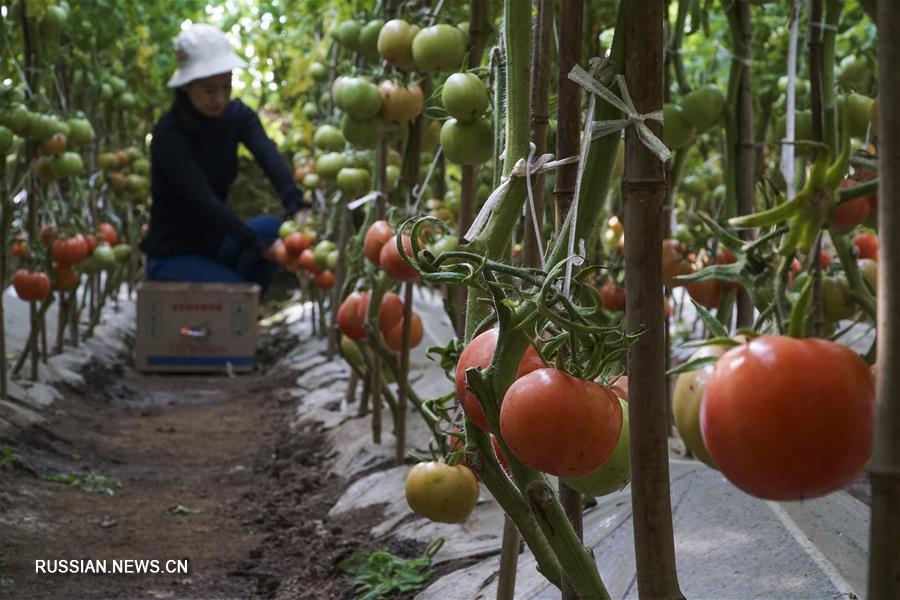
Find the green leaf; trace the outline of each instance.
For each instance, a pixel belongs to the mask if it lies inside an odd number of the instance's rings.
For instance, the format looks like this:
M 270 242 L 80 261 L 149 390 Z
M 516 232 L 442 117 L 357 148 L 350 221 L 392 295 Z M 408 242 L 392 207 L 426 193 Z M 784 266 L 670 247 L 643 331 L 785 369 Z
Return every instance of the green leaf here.
M 691 300 L 700 318 L 709 331 L 712 337 L 717 338 L 729 337 L 729 332 L 708 310 L 696 302 Z
M 715 356 L 707 356 L 705 357 L 700 357 L 686 362 L 667 371 L 666 374 L 671 375 L 679 374 L 696 370 L 706 365 L 714 364 L 718 361 L 719 357 Z

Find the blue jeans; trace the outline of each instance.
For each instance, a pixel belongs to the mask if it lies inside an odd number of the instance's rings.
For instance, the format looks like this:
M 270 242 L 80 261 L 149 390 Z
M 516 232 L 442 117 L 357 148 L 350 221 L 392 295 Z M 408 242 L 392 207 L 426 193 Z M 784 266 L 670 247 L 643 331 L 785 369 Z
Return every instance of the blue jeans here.
M 244 283 L 251 282 L 259 285 L 263 295 L 271 284 L 279 267 L 277 263 L 263 259 L 257 252 L 242 246 L 231 237 L 226 237 L 221 244 L 214 259 L 198 255 L 182 255 L 158 259 L 147 259 L 147 280 L 152 281 L 214 283 Z M 278 232 L 281 222 L 276 217 L 263 215 L 249 220 L 246 224 L 256 231 L 260 239 L 268 245 L 272 244 L 278 237 Z

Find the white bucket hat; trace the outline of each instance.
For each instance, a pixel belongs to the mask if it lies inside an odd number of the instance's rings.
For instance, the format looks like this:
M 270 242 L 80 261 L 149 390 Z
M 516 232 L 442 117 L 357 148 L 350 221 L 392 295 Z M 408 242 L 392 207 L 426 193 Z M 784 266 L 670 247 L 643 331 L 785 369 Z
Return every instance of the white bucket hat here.
M 217 28 L 207 24 L 194 24 L 176 37 L 173 44 L 177 59 L 177 69 L 166 85 L 170 88 L 177 88 L 197 79 L 225 73 L 237 68 L 245 68 L 248 64 L 237 56 L 224 33 Z

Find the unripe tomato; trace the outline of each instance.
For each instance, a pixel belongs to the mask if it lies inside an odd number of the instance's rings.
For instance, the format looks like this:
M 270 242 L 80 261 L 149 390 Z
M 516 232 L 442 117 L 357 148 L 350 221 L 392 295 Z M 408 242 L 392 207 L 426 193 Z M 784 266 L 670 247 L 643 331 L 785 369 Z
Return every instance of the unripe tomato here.
M 372 224 L 366 233 L 364 240 L 364 250 L 365 254 L 370 261 L 375 264 L 379 264 L 382 247 L 390 240 L 394 237 L 395 233 L 393 229 L 387 221 L 383 220 L 378 220 Z
M 619 439 L 610 457 L 596 470 L 586 475 L 578 477 L 566 477 L 561 480 L 569 487 L 591 497 L 600 497 L 623 489 L 630 482 L 630 441 L 628 411 L 628 403 L 620 397 L 619 401 L 622 412 L 622 425 Z
M 320 62 L 316 61 L 310 65 L 310 73 L 313 78 L 316 82 L 323 82 L 327 80 L 330 74 L 328 68 Z
M 837 98 L 838 122 L 842 122 L 844 111 L 847 111 L 847 124 L 848 134 L 853 137 L 860 138 L 865 138 L 869 125 L 870 118 L 869 117 L 872 109 L 873 99 L 863 95 L 855 93 L 851 93 L 845 96 L 841 96 Z
M 371 60 L 377 60 L 379 57 L 377 45 L 379 33 L 381 29 L 384 25 L 384 21 L 380 19 L 374 19 L 365 24 L 361 29 L 358 36 L 359 44 L 359 52 L 363 54 Z
M 337 188 L 348 198 L 357 198 L 362 196 L 368 192 L 371 188 L 371 181 L 369 173 L 366 169 L 354 168 L 345 167 L 338 172 L 337 179 Z
M 25 269 L 19 269 L 14 273 L 13 280 L 13 286 L 20 299 L 27 301 L 39 301 L 44 299 L 50 292 L 50 281 L 48 276 L 42 272 L 32 272 Z
M 684 96 L 681 106 L 684 117 L 698 132 L 704 131 L 714 124 L 722 113 L 726 100 L 724 94 L 717 86 L 711 84 L 696 88 Z
M 664 116 L 663 141 L 671 150 L 685 148 L 693 142 L 696 132 L 694 127 L 684 114 L 680 106 L 672 103 L 665 103 L 663 108 Z
M 128 244 L 124 243 L 120 243 L 112 247 L 113 252 L 115 257 L 118 262 L 125 262 L 131 254 L 132 248 Z
M 558 369 L 542 367 L 516 380 L 505 393 L 500 413 L 500 423 L 502 436 L 511 452 L 525 464 L 541 471 L 562 477 L 584 476 L 598 469 L 611 455 L 619 440 L 623 421 L 620 400 L 613 392 L 597 383 L 576 378 Z
M 99 267 L 103 270 L 108 269 L 114 266 L 116 262 L 115 254 L 110 246 L 106 243 L 100 243 L 95 249 L 91 256 L 92 256 Z
M 850 295 L 850 289 L 846 277 L 841 276 L 827 276 L 822 278 L 821 286 L 823 310 L 826 320 L 834 322 L 851 318 L 856 311 L 856 307 Z
M 358 77 L 350 77 L 344 79 L 340 85 L 340 91 L 336 93 L 335 102 L 339 107 L 352 117 L 359 120 L 368 120 L 376 116 L 381 108 L 382 100 L 377 86 L 364 78 Z
M 385 121 L 398 123 L 412 121 L 421 113 L 424 102 L 422 90 L 416 83 L 408 86 L 402 86 L 391 80 L 385 80 L 379 86 L 379 91 L 382 97 L 382 106 L 380 115 Z
M 447 78 L 442 89 L 442 100 L 444 107 L 451 116 L 462 122 L 469 122 L 483 115 L 489 104 L 488 95 L 482 82 L 474 73 L 454 73 Z
M 700 426 L 700 405 L 709 379 L 715 368 L 715 364 L 709 364 L 692 371 L 679 374 L 674 388 L 672 409 L 675 425 L 688 450 L 697 458 L 706 464 L 716 468 L 704 444 Z M 720 357 L 726 352 L 726 348 L 722 346 L 703 346 L 691 356 L 690 360 L 711 356 Z
M 402 348 L 402 333 L 404 321 L 401 317 L 399 322 L 386 331 L 382 330 L 385 343 L 393 352 L 400 352 Z M 423 338 L 424 333 L 422 319 L 418 313 L 413 312 L 411 319 L 409 348 L 415 348 L 420 344 Z
M 490 427 L 479 401 L 466 385 L 466 371 L 470 368 L 486 368 L 492 361 L 500 331 L 495 328 L 484 332 L 474 338 L 465 348 L 461 354 L 455 369 L 455 375 L 456 397 L 466 416 L 472 423 L 485 431 L 490 431 Z M 542 360 L 535 350 L 529 346 L 520 362 L 517 377 L 521 377 L 533 371 L 544 367 Z
M 368 303 L 368 297 L 359 292 L 352 292 L 343 301 L 338 310 L 337 317 L 338 327 L 345 336 L 352 340 L 363 340 L 366 336 L 366 332 L 364 327 L 365 321 L 365 307 Z
M 316 173 L 308 173 L 303 176 L 302 180 L 302 184 L 304 188 L 309 189 L 317 189 L 320 185 L 320 176 Z
M 325 124 L 318 127 L 313 137 L 313 142 L 316 147 L 326 151 L 340 151 L 344 149 L 345 143 L 345 139 L 341 130 L 334 126 L 329 124 Z
M 876 261 L 869 259 L 863 258 L 858 260 L 858 267 L 862 275 L 872 284 L 873 288 L 877 291 L 878 285 L 878 265 Z
M 382 122 L 378 117 L 362 120 L 353 118 L 348 114 L 344 114 L 342 121 L 342 133 L 345 139 L 355 146 L 363 148 L 373 148 L 377 146 L 383 135 L 383 126 Z
M 342 168 L 345 166 L 345 158 L 342 153 L 332 152 L 319 156 L 316 162 L 316 173 L 326 179 L 334 179 Z
M 43 154 L 50 155 L 54 155 L 60 153 L 66 148 L 67 140 L 66 136 L 60 133 L 54 133 L 52 136 L 42 141 L 40 145 L 40 149 Z
M 418 272 L 406 263 L 398 251 L 396 240 L 397 236 L 395 235 L 384 244 L 379 255 L 379 264 L 388 276 L 397 281 L 410 282 L 416 282 L 420 280 Z M 407 256 L 412 256 L 412 247 L 410 239 L 405 233 L 402 237 L 402 243 Z
M 493 128 L 489 120 L 482 118 L 466 123 L 450 117 L 443 125 L 440 132 L 440 142 L 446 158 L 452 162 L 463 165 L 476 165 L 488 161 L 493 155 Z
M 98 155 L 97 163 L 101 168 L 105 170 L 110 170 L 118 168 L 118 162 L 115 153 L 109 152 L 103 152 Z
M 412 56 L 419 71 L 450 70 L 455 70 L 459 68 L 464 58 L 466 50 L 465 39 L 462 33 L 458 28 L 444 24 L 439 24 L 422 29 L 415 37 L 412 42 Z
M 53 157 L 50 162 L 50 167 L 55 177 L 60 179 L 62 178 L 73 177 L 81 174 L 84 168 L 82 159 L 80 155 L 74 152 L 61 152 Z
M 0 158 L 6 157 L 13 145 L 13 134 L 11 130 L 5 126 L 0 125 Z
M 858 477 L 865 467 L 871 450 L 874 412 L 874 379 L 868 365 L 849 348 L 826 340 L 810 338 L 800 340 L 782 336 L 762 336 L 729 351 L 720 358 L 710 379 L 701 406 L 701 428 L 706 448 L 717 466 L 732 483 L 749 494 L 769 500 L 800 500 L 820 496 L 840 489 Z
M 378 52 L 387 62 L 396 67 L 408 70 L 415 66 L 413 61 L 412 50 L 412 42 L 421 29 L 416 25 L 411 25 L 402 19 L 394 19 L 387 22 L 379 32 L 377 43 Z
M 330 253 L 336 249 L 336 245 L 331 240 L 323 240 L 317 243 L 313 251 L 313 254 L 315 262 L 321 269 L 327 268 L 328 256 Z
M 325 270 L 315 275 L 314 280 L 314 285 L 320 289 L 326 290 L 330 289 L 334 286 L 336 279 L 334 274 L 329 270 Z
M 879 248 L 878 239 L 876 235 L 867 232 L 865 233 L 861 233 L 855 236 L 853 241 L 858 251 L 859 258 L 868 258 L 876 261 L 878 260 Z
M 95 137 L 95 133 L 91 124 L 87 119 L 79 118 L 72 118 L 67 121 L 70 131 L 69 142 L 75 145 L 82 145 L 91 143 Z
M 333 29 L 332 34 L 333 38 L 342 46 L 348 49 L 356 51 L 360 49 L 360 33 L 363 25 L 358 21 L 351 19 L 340 23 Z
M 411 470 L 405 482 L 405 494 L 409 506 L 416 513 L 435 522 L 452 523 L 459 523 L 465 520 L 473 510 L 478 500 L 478 485 L 474 473 L 467 467 L 462 465 L 450 466 L 444 463 L 433 461 L 416 464 Z

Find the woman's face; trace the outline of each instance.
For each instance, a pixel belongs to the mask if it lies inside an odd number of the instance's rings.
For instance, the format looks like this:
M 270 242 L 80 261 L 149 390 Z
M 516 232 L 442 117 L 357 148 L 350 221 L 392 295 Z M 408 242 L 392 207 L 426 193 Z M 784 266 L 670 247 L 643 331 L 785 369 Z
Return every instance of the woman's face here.
M 203 115 L 210 118 L 215 118 L 222 114 L 229 102 L 232 87 L 231 82 L 231 72 L 192 81 L 185 85 L 184 89 L 196 110 Z

